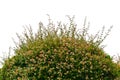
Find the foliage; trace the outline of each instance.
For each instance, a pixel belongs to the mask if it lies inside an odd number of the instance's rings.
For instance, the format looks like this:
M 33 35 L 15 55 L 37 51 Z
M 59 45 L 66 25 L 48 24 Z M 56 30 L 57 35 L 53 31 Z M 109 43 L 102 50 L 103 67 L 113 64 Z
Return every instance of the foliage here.
M 119 77 L 114 80 L 120 80 L 120 55 L 118 53 L 117 56 L 113 56 L 114 59 L 117 64 L 118 71 Z
M 16 43 L 15 54 L 16 55 L 11 58 L 6 60 L 1 70 L 2 79 L 0 80 L 114 80 L 117 76 L 118 78 L 118 71 L 117 64 L 113 63 L 112 59 L 109 55 L 105 53 L 102 47 L 100 46 L 103 41 L 107 36 L 111 29 L 111 27 L 105 35 L 103 35 L 104 31 L 104 27 L 100 35 L 98 32 L 95 36 L 91 36 L 88 32 L 89 26 L 85 25 L 86 24 L 85 22 L 84 26 L 81 31 L 77 29 L 76 30 L 76 25 L 74 22 L 74 17 L 72 18 L 68 17 L 70 22 L 70 23 L 66 25 L 59 22 L 57 27 L 56 28 L 54 24 L 49 18 L 49 23 L 47 27 L 43 27 L 45 26 L 40 21 L 38 32 L 34 34 L 31 27 L 26 29 L 25 30 L 23 36 L 17 35 L 19 39 L 19 44 Z

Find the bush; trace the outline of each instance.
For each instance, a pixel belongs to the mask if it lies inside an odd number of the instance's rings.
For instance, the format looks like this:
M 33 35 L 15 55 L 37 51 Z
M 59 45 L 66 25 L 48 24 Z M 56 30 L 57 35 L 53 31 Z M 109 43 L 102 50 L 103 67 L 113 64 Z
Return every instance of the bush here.
M 24 31 L 23 37 L 19 35 L 17 35 L 19 39 L 19 44 L 16 45 L 15 51 L 15 55 L 11 58 L 6 60 L 1 70 L 2 79 L 0 80 L 114 80 L 117 76 L 118 78 L 118 71 L 117 64 L 113 63 L 112 59 L 109 55 L 105 53 L 103 49 L 100 45 L 104 39 L 105 39 L 108 34 L 103 35 L 104 27 L 103 29 L 101 33 L 102 34 L 97 34 L 94 36 L 90 36 L 88 33 L 88 26 L 87 28 L 85 24 L 83 28 L 82 27 L 82 32 L 77 29 L 76 30 L 76 25 L 74 22 L 74 18 L 69 18 L 70 22 L 69 25 L 58 23 L 58 25 L 56 28 L 55 26 L 50 19 L 48 26 L 49 27 L 44 27 L 44 26 L 40 21 L 38 32 L 34 34 L 33 33 L 31 27 Z M 112 28 L 110 28 L 107 33 L 109 33 L 111 29 Z

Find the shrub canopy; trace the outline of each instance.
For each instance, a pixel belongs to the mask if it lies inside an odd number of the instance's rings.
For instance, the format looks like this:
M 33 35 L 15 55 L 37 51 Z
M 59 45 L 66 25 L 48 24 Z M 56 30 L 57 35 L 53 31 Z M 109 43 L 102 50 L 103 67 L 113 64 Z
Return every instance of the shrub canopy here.
M 69 18 L 69 22 L 70 21 L 68 25 L 63 24 L 59 21 L 57 28 L 49 18 L 49 23 L 47 27 L 44 27 L 43 23 L 41 22 L 39 23 L 39 27 L 38 32 L 34 34 L 31 27 L 26 29 L 25 30 L 23 36 L 17 35 L 19 39 L 19 44 L 16 44 L 16 48 L 14 50 L 16 55 L 11 58 L 6 60 L 1 70 L 1 74 L 2 78 L 1 80 L 111 80 L 115 79 L 118 75 L 118 69 L 115 63 L 112 62 L 112 58 L 104 52 L 103 48 L 100 45 L 104 39 L 105 39 L 109 32 L 110 32 L 111 28 L 108 30 L 107 34 L 103 35 L 104 27 L 100 34 L 97 33 L 95 36 L 91 36 L 88 32 L 89 26 L 84 25 L 82 29 L 83 30 L 80 30 L 76 29 L 76 25 L 74 22 L 74 18 Z

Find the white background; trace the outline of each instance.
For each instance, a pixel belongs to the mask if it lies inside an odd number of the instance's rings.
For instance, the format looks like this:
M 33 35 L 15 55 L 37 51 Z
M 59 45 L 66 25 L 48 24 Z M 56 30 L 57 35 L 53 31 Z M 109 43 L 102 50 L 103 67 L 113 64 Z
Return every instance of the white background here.
M 83 25 L 84 19 L 86 15 L 87 17 L 87 21 L 90 22 L 90 29 L 92 33 L 97 32 L 97 31 L 102 29 L 103 25 L 104 26 L 106 27 L 106 31 L 112 24 L 113 26 L 113 28 L 110 34 L 104 42 L 104 43 L 102 44 L 107 45 L 104 50 L 109 54 L 112 56 L 120 53 L 120 35 L 119 37 L 120 31 L 120 4 L 119 0 L 0 0 L 0 55 L 1 57 L 5 56 L 8 51 L 10 46 L 14 47 L 14 44 L 12 40 L 13 37 L 16 41 L 16 32 L 21 34 L 24 31 L 23 26 L 27 25 L 27 26 L 31 25 L 34 30 L 37 30 L 38 26 L 38 23 L 41 21 L 46 24 L 48 20 L 48 16 L 45 15 L 48 14 L 49 14 L 54 22 L 56 23 L 58 21 L 67 22 L 67 18 L 66 15 L 71 15 L 69 16 L 75 15 L 75 20 L 78 25 Z

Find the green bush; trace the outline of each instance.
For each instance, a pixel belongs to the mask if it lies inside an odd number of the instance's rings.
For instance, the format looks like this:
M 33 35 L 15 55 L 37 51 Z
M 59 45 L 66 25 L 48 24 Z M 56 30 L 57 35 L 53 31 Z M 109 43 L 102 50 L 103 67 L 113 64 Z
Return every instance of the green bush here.
M 11 58 L 6 60 L 1 70 L 1 74 L 2 78 L 1 80 L 114 80 L 117 76 L 118 78 L 118 71 L 117 64 L 113 63 L 111 57 L 105 53 L 102 47 L 100 47 L 102 42 L 106 37 L 108 34 L 103 35 L 104 27 L 103 29 L 101 33 L 102 34 L 97 34 L 94 36 L 90 36 L 88 33 L 88 28 L 85 24 L 81 31 L 77 29 L 76 30 L 76 25 L 74 22 L 74 18 L 69 18 L 70 21 L 68 25 L 63 24 L 60 22 L 56 28 L 54 24 L 53 24 L 51 20 L 49 18 L 49 22 L 48 27 L 44 27 L 44 26 L 40 21 L 38 32 L 34 34 L 32 31 L 31 27 L 24 31 L 23 37 L 19 35 L 17 35 L 19 39 L 19 44 L 16 44 L 16 48 L 14 50 L 16 55 Z M 109 33 L 111 28 L 110 28 L 107 33 Z

